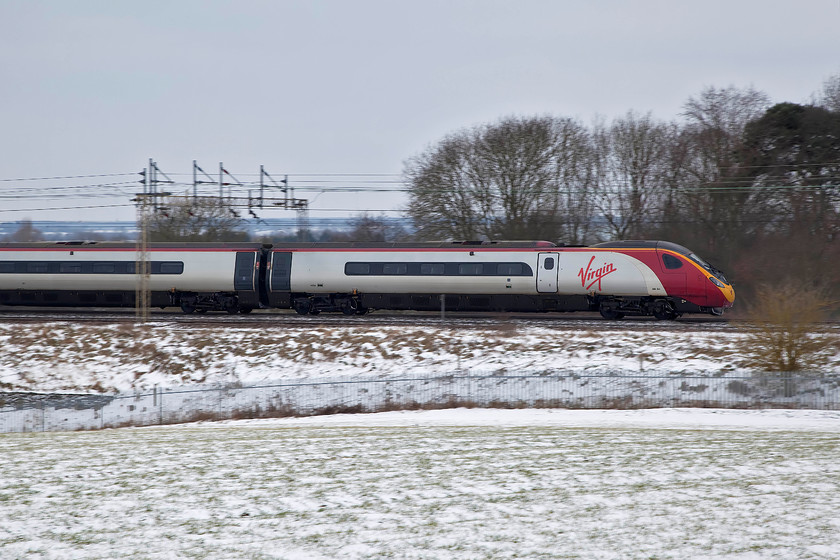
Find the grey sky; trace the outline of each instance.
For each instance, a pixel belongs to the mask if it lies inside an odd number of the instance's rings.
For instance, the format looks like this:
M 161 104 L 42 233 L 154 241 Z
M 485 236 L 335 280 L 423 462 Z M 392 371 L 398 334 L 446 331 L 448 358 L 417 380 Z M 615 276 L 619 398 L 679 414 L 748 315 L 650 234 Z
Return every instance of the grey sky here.
M 211 174 L 222 160 L 233 175 L 251 178 L 263 163 L 272 174 L 400 174 L 404 161 L 453 131 L 510 115 L 550 114 L 575 117 L 589 123 L 596 114 L 609 119 L 633 110 L 665 119 L 677 118 L 684 102 L 707 86 L 753 86 L 777 101 L 807 102 L 829 75 L 840 73 L 840 0 L 573 1 L 525 0 L 508 1 L 324 1 L 0 0 L 0 127 L 0 179 L 129 172 L 140 170 L 152 156 L 167 173 L 188 174 L 194 158 Z M 349 206 L 378 209 L 399 204 L 397 195 L 341 197 L 327 192 L 316 199 L 313 209 Z M 68 212 L 0 213 L 0 221 L 67 218 Z M 47 202 L 0 199 L 0 208 L 47 206 Z M 133 219 L 133 208 L 107 210 L 108 217 Z M 103 213 L 73 211 L 75 218 L 101 218 Z M 0 195 L 17 184 L 0 182 Z

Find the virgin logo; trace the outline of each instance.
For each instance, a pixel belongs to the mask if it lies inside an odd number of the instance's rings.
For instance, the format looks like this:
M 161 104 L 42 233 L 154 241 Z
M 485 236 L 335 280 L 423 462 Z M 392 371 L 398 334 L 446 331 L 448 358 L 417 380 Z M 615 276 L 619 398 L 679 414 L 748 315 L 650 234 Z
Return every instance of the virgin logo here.
M 594 270 L 591 269 L 595 257 L 593 254 L 585 270 L 582 267 L 579 271 L 578 275 L 581 279 L 581 284 L 584 289 L 588 290 L 597 283 L 598 285 L 597 290 L 601 291 L 602 289 L 601 282 L 602 278 L 617 270 L 613 264 L 614 263 L 608 263 Z

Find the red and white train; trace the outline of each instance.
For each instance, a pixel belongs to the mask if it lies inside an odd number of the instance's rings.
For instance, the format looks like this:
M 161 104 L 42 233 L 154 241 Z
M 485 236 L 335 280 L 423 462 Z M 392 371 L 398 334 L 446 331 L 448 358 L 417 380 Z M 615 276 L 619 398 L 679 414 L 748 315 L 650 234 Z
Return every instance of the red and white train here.
M 342 312 L 351 316 L 378 309 L 401 310 L 501 311 L 599 311 L 605 318 L 618 319 L 628 315 L 651 315 L 661 319 L 674 319 L 685 313 L 721 314 L 734 303 L 734 290 L 722 273 L 682 246 L 664 241 L 622 241 L 589 246 L 559 246 L 549 242 L 355 243 L 296 243 L 275 245 L 251 243 L 157 243 L 147 249 L 152 307 L 179 307 L 186 313 L 220 310 L 246 313 L 256 308 L 293 308 L 299 313 Z M 134 244 L 104 242 L 0 243 L 0 306 L 52 306 L 134 307 L 138 277 L 135 271 L 137 252 Z

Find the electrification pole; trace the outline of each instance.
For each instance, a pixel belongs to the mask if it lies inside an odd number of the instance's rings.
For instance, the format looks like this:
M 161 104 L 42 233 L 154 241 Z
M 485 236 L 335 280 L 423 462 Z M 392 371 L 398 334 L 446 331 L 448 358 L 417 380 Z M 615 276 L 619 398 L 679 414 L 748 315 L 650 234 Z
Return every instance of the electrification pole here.
M 151 267 L 149 249 L 148 229 L 151 213 L 160 210 L 160 199 L 171 194 L 167 192 L 159 192 L 157 188 L 159 183 L 173 183 L 171 179 L 161 172 L 154 160 L 149 159 L 148 167 L 141 172 L 143 187 L 143 192 L 137 194 L 134 200 L 137 210 L 137 224 L 138 232 L 136 244 L 135 273 L 136 277 L 135 300 L 135 317 L 138 324 L 148 322 L 151 303 Z M 161 181 L 157 175 L 163 175 L 166 179 Z
M 154 172 L 154 163 L 150 158 L 148 167 L 141 172 L 143 177 L 143 192 L 137 194 L 136 203 L 138 232 L 136 244 L 135 272 L 136 278 L 135 301 L 135 319 L 137 324 L 144 323 L 149 319 L 150 297 L 150 271 L 148 249 L 148 224 L 150 209 L 151 191 L 153 183 L 152 176 Z

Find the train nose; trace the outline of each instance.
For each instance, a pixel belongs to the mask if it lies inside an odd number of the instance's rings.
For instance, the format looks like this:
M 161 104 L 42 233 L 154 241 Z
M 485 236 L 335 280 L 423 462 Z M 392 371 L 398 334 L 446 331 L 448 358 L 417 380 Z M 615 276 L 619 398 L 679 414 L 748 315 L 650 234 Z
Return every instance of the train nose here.
M 726 285 L 719 289 L 725 299 L 725 303 L 723 305 L 724 308 L 729 308 L 733 307 L 734 303 L 735 295 L 734 290 L 731 285 Z
M 717 288 L 723 296 L 722 307 L 727 308 L 731 308 L 733 305 L 735 297 L 734 290 L 731 284 L 727 284 L 722 282 L 713 276 L 710 276 L 709 279 Z

